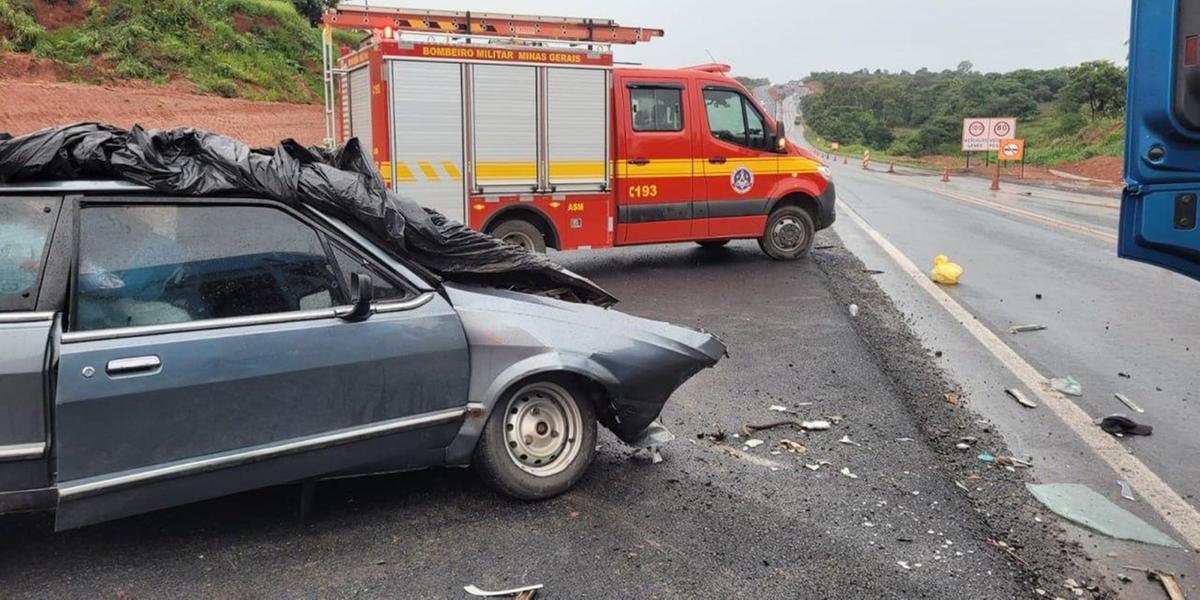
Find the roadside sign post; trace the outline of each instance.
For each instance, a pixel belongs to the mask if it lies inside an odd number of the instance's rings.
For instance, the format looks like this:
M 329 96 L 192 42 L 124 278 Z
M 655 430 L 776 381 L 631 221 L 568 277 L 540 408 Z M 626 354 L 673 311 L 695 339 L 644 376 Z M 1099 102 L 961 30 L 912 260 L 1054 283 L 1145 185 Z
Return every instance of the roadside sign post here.
M 990 151 L 997 151 L 997 158 L 991 190 L 999 190 L 999 176 L 1000 162 L 1004 159 L 1001 154 L 1001 140 L 1010 140 L 1015 133 L 1016 125 L 1016 120 L 1012 118 L 1001 117 L 999 118 L 965 118 L 963 123 L 961 151 L 968 152 L 985 152 L 985 166 L 990 166 Z
M 998 160 L 1010 161 L 1021 161 L 1021 177 L 1023 178 L 1024 159 L 1025 141 L 1020 139 L 1000 139 L 998 154 Z

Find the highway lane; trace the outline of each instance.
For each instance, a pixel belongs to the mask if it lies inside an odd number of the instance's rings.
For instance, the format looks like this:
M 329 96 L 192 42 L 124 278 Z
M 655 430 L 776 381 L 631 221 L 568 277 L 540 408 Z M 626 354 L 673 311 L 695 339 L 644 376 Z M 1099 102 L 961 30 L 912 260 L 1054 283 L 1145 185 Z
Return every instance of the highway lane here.
M 1038 371 L 1048 376 L 1072 375 L 1083 384 L 1084 396 L 1070 399 L 1093 419 L 1120 412 L 1155 427 L 1152 437 L 1123 439 L 1119 442 L 1194 508 L 1200 498 L 1200 437 L 1195 434 L 1200 415 L 1200 320 L 1197 316 L 1199 283 L 1169 272 L 1115 257 L 1117 201 L 1112 195 L 1096 195 L 1005 183 L 1000 194 L 987 191 L 987 180 L 960 177 L 945 185 L 937 176 L 901 169 L 899 174 L 886 174 L 887 165 L 876 163 L 866 173 L 854 162 L 833 166 L 842 206 L 852 211 L 926 273 L 935 255 L 946 254 L 966 269 L 960 286 L 942 289 Z M 877 278 L 925 342 L 945 355 L 939 361 L 963 387 L 971 407 L 995 422 L 1014 450 L 1037 461 L 1037 480 L 1083 482 L 1117 500 L 1115 480 L 1129 475 L 1115 473 L 1058 419 L 1042 408 L 1030 412 L 1004 396 L 1003 389 L 1021 383 L 973 340 L 964 338 L 962 327 L 905 276 L 852 219 L 841 218 L 835 228 L 851 250 L 872 267 L 889 271 Z M 1100 558 L 1116 553 L 1126 560 L 1132 555 L 1173 563 L 1196 576 L 1195 558 L 1077 534 L 1092 544 L 1091 553 Z M 1161 526 L 1158 516 L 1144 503 L 1123 503 L 1126 508 Z M 1008 326 L 1033 323 L 1048 326 L 1045 331 L 1011 335 Z M 1136 414 L 1113 397 L 1118 391 L 1137 402 L 1146 413 Z

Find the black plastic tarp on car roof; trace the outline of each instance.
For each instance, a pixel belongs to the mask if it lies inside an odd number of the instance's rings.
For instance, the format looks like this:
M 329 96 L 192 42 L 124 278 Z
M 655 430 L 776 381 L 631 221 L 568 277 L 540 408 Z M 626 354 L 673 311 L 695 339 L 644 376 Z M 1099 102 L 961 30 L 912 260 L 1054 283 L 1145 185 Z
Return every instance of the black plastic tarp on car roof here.
M 189 128 L 165 130 L 123 129 L 96 123 L 78 123 L 0 141 L 0 183 L 76 180 L 127 180 L 168 195 L 186 197 L 245 195 L 268 198 L 290 205 L 306 205 L 347 220 L 367 230 L 397 253 L 446 279 L 546 295 L 605 306 L 615 304 L 616 298 L 595 284 L 545 258 L 471 229 L 390 190 L 355 138 L 333 152 L 303 146 L 290 138 L 273 148 L 252 148 L 232 138 Z

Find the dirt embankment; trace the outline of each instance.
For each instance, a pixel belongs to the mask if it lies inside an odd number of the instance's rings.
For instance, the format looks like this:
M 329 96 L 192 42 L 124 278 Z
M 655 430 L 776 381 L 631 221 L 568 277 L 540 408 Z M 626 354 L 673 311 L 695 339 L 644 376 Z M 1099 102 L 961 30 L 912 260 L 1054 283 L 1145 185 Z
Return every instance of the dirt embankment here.
M 229 135 L 254 146 L 272 145 L 290 136 L 307 145 L 320 143 L 324 137 L 323 107 L 318 104 L 295 104 L 252 101 L 191 94 L 181 85 L 156 86 L 131 83 L 97 86 L 57 82 L 53 65 L 24 55 L 0 53 L 0 102 L 0 131 L 19 135 L 47 127 L 82 121 L 96 121 L 123 127 L 139 124 L 147 128 L 163 128 L 188 126 Z

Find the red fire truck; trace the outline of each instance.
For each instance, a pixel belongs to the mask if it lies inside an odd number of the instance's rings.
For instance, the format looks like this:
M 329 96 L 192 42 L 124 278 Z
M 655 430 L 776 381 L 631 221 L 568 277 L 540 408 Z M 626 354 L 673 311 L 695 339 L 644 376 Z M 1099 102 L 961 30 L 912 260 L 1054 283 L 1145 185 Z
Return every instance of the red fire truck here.
M 835 194 L 828 169 L 815 155 L 785 139 L 783 124 L 775 123 L 747 89 L 728 76 L 729 66 L 712 64 L 676 69 L 614 68 L 612 45 L 643 42 L 662 35 L 662 30 L 623 27 L 606 20 L 341 6 L 325 14 L 326 112 L 329 143 L 358 138 L 392 189 L 471 227 L 538 252 L 548 247 L 562 250 L 687 241 L 714 248 L 734 239 L 757 239 L 764 252 L 775 259 L 794 259 L 807 254 L 816 231 L 833 223 Z M 360 47 L 335 58 L 330 33 L 332 26 L 369 32 Z

